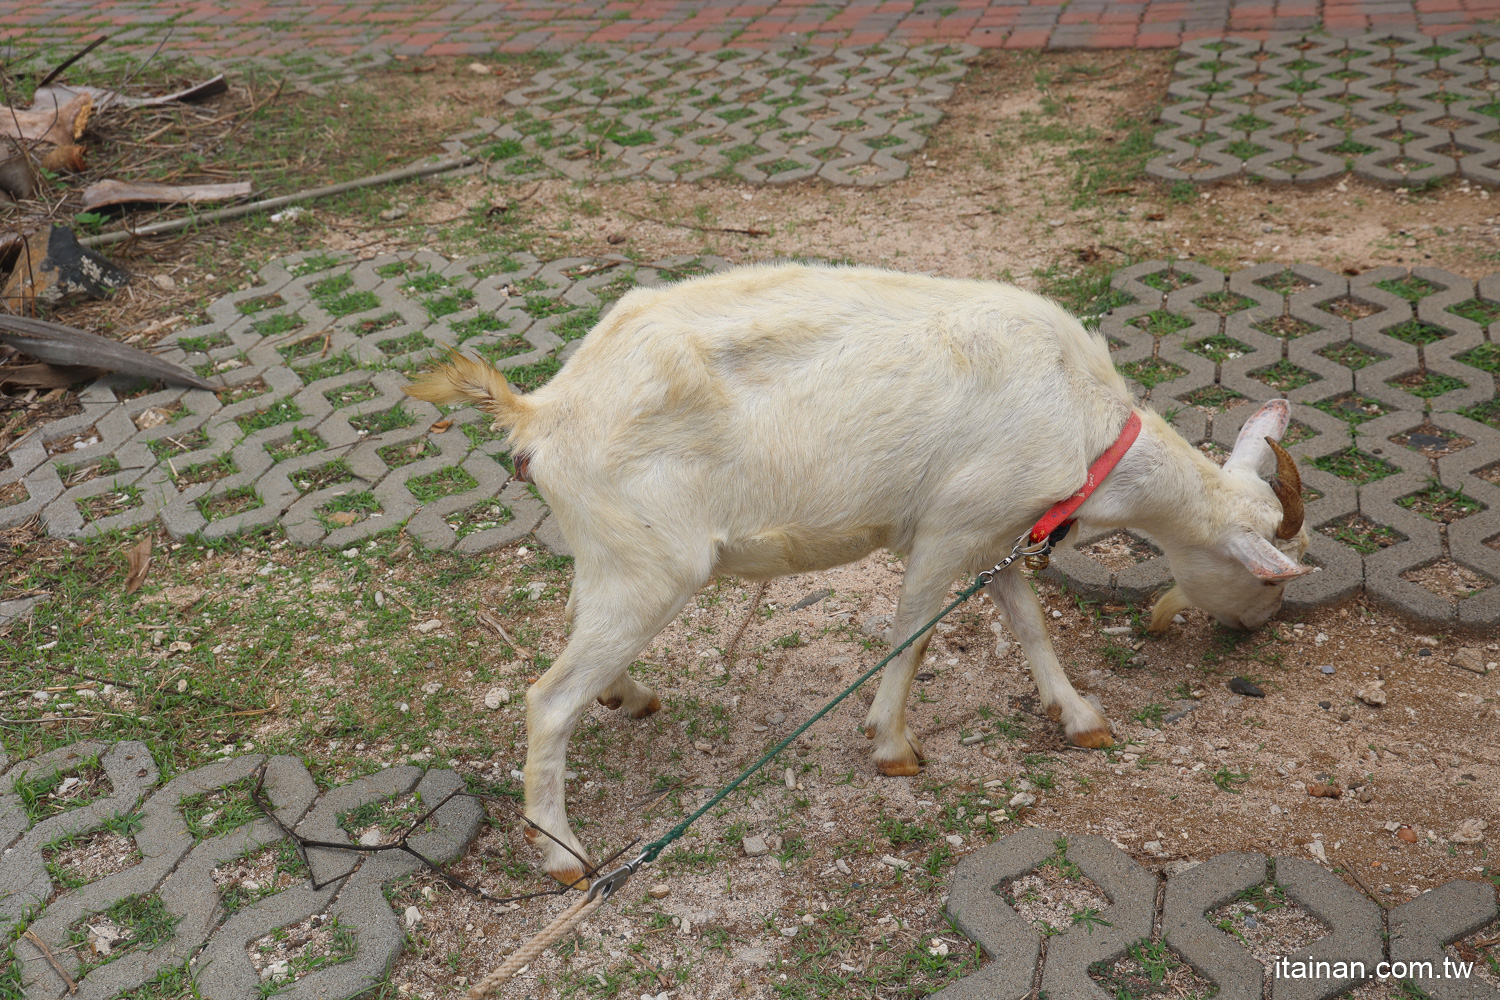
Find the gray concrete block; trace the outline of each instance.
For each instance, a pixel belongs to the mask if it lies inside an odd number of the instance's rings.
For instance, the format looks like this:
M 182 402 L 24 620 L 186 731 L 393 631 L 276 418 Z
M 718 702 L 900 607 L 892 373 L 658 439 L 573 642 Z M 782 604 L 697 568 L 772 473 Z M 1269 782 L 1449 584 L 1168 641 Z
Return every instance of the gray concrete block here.
M 413 790 L 423 775 L 420 769 L 409 765 L 384 769 L 331 790 L 318 802 L 295 829 L 299 836 L 311 840 L 346 844 L 351 843 L 347 833 L 339 826 L 339 816 L 368 803 L 398 796 Z M 359 853 L 317 848 L 306 851 L 314 882 L 321 884 L 351 873 L 358 868 Z
M 957 927 L 984 950 L 990 961 L 979 971 L 936 995 L 947 1000 L 977 1000 L 981 997 L 997 1000 L 1020 1000 L 1031 992 L 1041 948 L 1041 936 L 997 894 L 998 885 L 1034 869 L 1056 852 L 1055 843 L 1061 835 L 1044 829 L 1024 829 L 965 856 L 955 871 L 946 911 Z
M 1112 901 L 1100 914 L 1109 925 L 1094 927 L 1087 933 L 1076 927 L 1067 934 L 1049 939 L 1041 989 L 1053 1000 L 1114 1000 L 1087 975 L 1090 964 L 1116 960 L 1125 955 L 1129 946 L 1152 936 L 1157 880 L 1105 838 L 1085 835 L 1067 835 L 1067 855 Z
M 1271 1000 L 1328 1000 L 1373 976 L 1375 967 L 1383 958 L 1383 925 L 1379 907 L 1336 875 L 1312 861 L 1299 858 L 1277 857 L 1274 861 L 1275 880 L 1285 891 L 1288 897 L 1330 928 L 1329 934 L 1286 958 L 1292 961 L 1363 963 L 1368 974 L 1361 977 L 1300 978 L 1279 977 L 1273 968 L 1271 972 Z
M 1222 1000 L 1261 1000 L 1265 970 L 1262 965 L 1231 936 L 1211 925 L 1205 917 L 1206 913 L 1230 902 L 1242 892 L 1260 884 L 1266 880 L 1267 858 L 1260 854 L 1230 853 L 1219 855 L 1168 880 L 1163 903 L 1161 930 L 1165 943 L 1200 974 L 1213 981 Z
M 1394 963 L 1430 963 L 1433 975 L 1414 975 L 1407 977 L 1436 1000 L 1500 1000 L 1500 991 L 1476 978 L 1450 978 L 1444 974 L 1444 946 L 1484 927 L 1500 915 L 1494 887 L 1485 882 L 1457 880 L 1435 888 L 1389 911 L 1387 918 L 1389 929 L 1389 958 Z

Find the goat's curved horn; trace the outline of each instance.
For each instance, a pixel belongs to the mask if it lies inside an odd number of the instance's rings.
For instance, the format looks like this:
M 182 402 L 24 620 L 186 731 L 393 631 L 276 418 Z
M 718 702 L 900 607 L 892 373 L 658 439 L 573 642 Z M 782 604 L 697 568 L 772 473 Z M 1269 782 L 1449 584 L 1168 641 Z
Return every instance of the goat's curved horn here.
M 1304 519 L 1304 509 L 1302 500 L 1300 475 L 1293 457 L 1272 438 L 1266 437 L 1267 442 L 1277 459 L 1277 476 L 1270 481 L 1270 486 L 1280 502 L 1283 510 L 1283 518 L 1275 534 L 1278 539 L 1287 540 L 1296 536 L 1302 527 Z

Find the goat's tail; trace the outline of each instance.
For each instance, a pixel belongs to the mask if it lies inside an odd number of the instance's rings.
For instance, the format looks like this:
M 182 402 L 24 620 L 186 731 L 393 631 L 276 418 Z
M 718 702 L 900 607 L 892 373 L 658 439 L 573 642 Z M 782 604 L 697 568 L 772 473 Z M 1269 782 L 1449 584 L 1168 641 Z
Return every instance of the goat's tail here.
M 520 423 L 532 410 L 531 402 L 513 391 L 504 376 L 489 364 L 452 350 L 446 359 L 420 375 L 403 388 L 407 395 L 439 405 L 467 402 L 476 405 L 494 417 L 497 424 L 508 429 Z

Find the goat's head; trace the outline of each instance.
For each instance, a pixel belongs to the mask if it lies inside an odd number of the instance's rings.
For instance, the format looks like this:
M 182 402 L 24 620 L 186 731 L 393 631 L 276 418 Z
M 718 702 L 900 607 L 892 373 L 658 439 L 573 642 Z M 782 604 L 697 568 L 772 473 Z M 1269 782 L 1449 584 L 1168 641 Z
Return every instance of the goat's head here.
M 1208 543 L 1170 552 L 1176 584 L 1158 600 L 1152 612 L 1151 631 L 1162 632 L 1175 614 L 1187 606 L 1201 607 L 1229 628 L 1257 629 L 1279 609 L 1287 581 L 1315 571 L 1317 567 L 1300 564 L 1308 543 L 1300 491 L 1300 478 L 1294 460 L 1278 443 L 1290 422 L 1290 407 L 1284 399 L 1271 400 L 1243 424 L 1233 451 L 1221 469 L 1214 501 L 1219 510 Z M 1260 477 L 1258 469 L 1275 455 L 1277 476 L 1268 482 Z

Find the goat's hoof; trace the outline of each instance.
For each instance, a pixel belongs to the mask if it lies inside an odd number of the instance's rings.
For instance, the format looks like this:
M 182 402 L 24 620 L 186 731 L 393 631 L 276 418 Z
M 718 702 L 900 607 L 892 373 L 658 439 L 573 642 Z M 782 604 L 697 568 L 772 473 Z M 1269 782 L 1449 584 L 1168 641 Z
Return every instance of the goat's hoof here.
M 612 697 L 607 699 L 602 696 L 596 699 L 599 704 L 610 710 L 616 710 L 620 708 L 624 701 L 619 697 Z
M 631 714 L 633 719 L 644 719 L 654 714 L 660 710 L 662 706 L 659 697 L 653 695 L 647 704 L 641 708 L 634 711 Z
M 875 735 L 875 727 L 872 725 L 868 725 L 863 729 L 863 733 L 866 739 L 873 739 Z
M 1070 742 L 1075 746 L 1092 749 L 1100 749 L 1112 747 L 1114 743 L 1114 739 L 1110 729 L 1106 726 L 1092 729 L 1068 736 Z
M 591 885 L 579 866 L 575 866 L 557 870 L 549 870 L 548 874 L 561 884 L 583 891 L 587 891 Z
M 899 777 L 917 776 L 921 770 L 921 763 L 917 760 L 904 761 L 900 759 L 886 762 L 877 762 L 876 766 L 880 772 L 886 776 Z
M 919 741 L 908 732 L 905 741 L 905 753 L 898 752 L 890 757 L 883 757 L 877 752 L 875 763 L 879 771 L 886 776 L 914 776 L 920 773 L 921 767 L 925 760 L 923 749 Z

